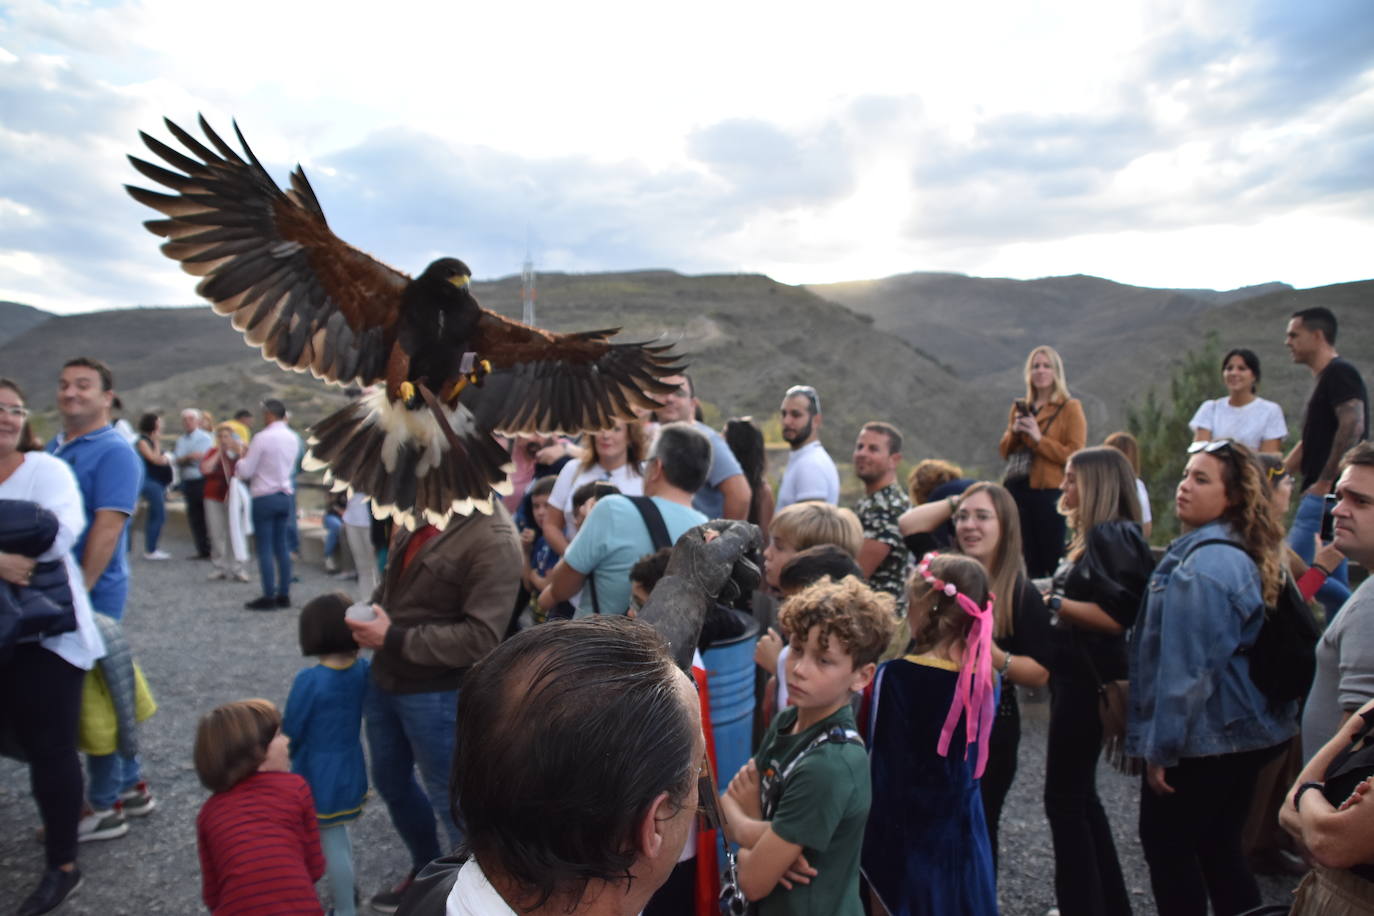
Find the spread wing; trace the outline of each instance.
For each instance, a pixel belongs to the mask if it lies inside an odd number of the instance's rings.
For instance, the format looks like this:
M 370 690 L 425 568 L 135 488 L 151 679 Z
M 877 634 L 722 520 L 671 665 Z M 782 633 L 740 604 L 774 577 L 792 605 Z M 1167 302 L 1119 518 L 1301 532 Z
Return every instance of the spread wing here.
M 493 369 L 478 386 L 465 387 L 459 401 L 472 412 L 480 428 L 508 433 L 600 430 L 612 427 L 617 419 L 634 419 L 634 407 L 653 409 L 660 405 L 650 397 L 669 393 L 676 387 L 662 382 L 663 377 L 681 374 L 685 368 L 667 344 L 615 343 L 609 340 L 619 329 L 557 334 L 528 326 L 483 309 L 473 347 L 476 357 L 489 360 Z
M 169 240 L 160 249 L 189 273 L 203 278 L 195 289 L 221 314 L 228 316 L 247 341 L 283 367 L 341 383 L 371 384 L 383 378 L 407 276 L 343 242 L 331 232 L 313 191 L 299 165 L 291 174 L 291 190 L 279 189 L 249 148 L 236 124 L 233 128 L 244 153 L 241 157 L 212 130 L 203 116 L 198 121 L 213 151 L 168 119 L 165 126 L 192 155 L 188 156 L 140 131 L 147 148 L 178 172 L 129 156 L 133 166 L 145 176 L 177 193 L 167 194 L 126 185 L 131 197 L 167 216 L 144 223 L 150 231 Z

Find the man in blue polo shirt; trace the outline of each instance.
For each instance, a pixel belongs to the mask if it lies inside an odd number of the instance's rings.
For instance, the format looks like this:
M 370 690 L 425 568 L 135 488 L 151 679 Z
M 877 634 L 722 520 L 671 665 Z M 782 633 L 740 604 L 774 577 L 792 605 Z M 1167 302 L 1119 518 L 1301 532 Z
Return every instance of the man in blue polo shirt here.
M 111 425 L 110 410 L 114 397 L 112 372 L 102 361 L 80 356 L 65 363 L 59 377 L 57 408 L 64 429 L 48 445 L 46 450 L 71 464 L 82 494 L 87 524 L 74 548 L 94 610 L 117 621 L 122 618 L 129 587 L 127 524 L 134 510 L 143 481 L 142 462 L 124 437 Z M 118 838 L 129 832 L 125 817 L 150 814 L 156 803 L 142 776 L 139 759 L 116 751 L 108 755 L 87 755 L 89 811 L 84 812 L 77 826 L 78 842 Z
M 112 372 L 102 361 L 80 356 L 64 364 L 59 379 L 57 406 L 63 429 L 47 446 L 47 451 L 67 461 L 72 467 L 83 495 L 87 527 L 73 547 L 95 610 L 120 621 L 128 594 L 129 573 L 126 528 L 136 506 L 144 472 L 137 454 L 111 424 L 110 409 L 114 397 Z

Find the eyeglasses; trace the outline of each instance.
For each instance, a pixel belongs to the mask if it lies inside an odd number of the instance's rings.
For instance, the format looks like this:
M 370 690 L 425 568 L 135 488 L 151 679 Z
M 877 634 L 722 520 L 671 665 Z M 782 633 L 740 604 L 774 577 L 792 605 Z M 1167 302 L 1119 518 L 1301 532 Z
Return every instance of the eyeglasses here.
M 715 774 L 708 754 L 704 754 L 698 766 L 698 811 L 705 818 L 712 829 L 723 830 L 725 823 L 725 815 L 720 807 L 715 785 Z
M 812 413 L 821 413 L 818 393 L 814 387 L 807 385 L 794 385 L 785 392 L 784 399 L 799 395 L 807 398 L 810 402 L 812 406 Z
M 0 405 L 0 411 L 13 417 L 23 420 L 27 419 L 30 413 L 28 409 L 24 407 L 15 405 Z
M 1187 453 L 1191 455 L 1201 452 L 1208 454 L 1212 454 L 1231 449 L 1232 443 L 1230 439 L 1219 439 L 1194 442 L 1188 446 Z

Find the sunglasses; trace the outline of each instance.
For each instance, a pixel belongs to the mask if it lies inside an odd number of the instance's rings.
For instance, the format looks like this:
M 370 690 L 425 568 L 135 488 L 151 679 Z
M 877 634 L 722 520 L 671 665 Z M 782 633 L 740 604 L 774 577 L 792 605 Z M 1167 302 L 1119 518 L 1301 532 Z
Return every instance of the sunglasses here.
M 799 395 L 807 398 L 811 404 L 813 413 L 820 413 L 819 397 L 815 388 L 808 385 L 794 385 L 785 392 L 784 399 Z
M 1187 454 L 1195 454 L 1200 452 L 1208 454 L 1213 454 L 1230 450 L 1232 444 L 1230 439 L 1220 439 L 1194 442 L 1187 447 Z

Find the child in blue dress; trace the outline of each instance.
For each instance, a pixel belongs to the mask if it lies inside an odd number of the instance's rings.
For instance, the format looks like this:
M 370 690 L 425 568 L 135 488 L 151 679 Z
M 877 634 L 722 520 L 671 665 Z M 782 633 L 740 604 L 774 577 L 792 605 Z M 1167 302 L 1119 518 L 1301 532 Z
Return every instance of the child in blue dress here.
M 982 564 L 966 556 L 926 554 L 910 580 L 908 617 L 913 635 L 912 653 L 879 667 L 865 714 L 872 780 L 872 804 L 863 845 L 862 868 L 873 893 L 873 912 L 901 916 L 996 916 L 995 873 L 979 787 L 994 715 L 996 685 L 991 663 L 993 597 Z
M 354 874 L 348 824 L 359 816 L 368 786 L 360 737 L 363 701 L 368 682 L 369 662 L 358 657 L 358 647 L 345 623 L 345 613 L 351 602 L 347 595 L 337 592 L 316 597 L 303 607 L 299 619 L 299 637 L 303 655 L 319 657 L 319 664 L 299 672 L 291 686 L 281 730 L 290 738 L 291 770 L 307 779 L 315 801 L 321 845 L 326 862 L 326 877 L 337 916 L 355 916 Z

